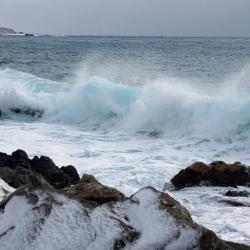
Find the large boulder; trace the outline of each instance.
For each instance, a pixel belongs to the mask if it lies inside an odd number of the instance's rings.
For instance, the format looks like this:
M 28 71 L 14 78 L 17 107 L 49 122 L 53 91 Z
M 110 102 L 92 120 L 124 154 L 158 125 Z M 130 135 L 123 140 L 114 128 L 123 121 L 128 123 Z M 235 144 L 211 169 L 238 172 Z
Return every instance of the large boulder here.
M 213 232 L 199 225 L 193 221 L 188 211 L 169 195 L 158 191 L 151 187 L 144 188 L 128 198 L 119 192 L 96 181 L 94 177 L 85 175 L 81 180 L 81 185 L 76 185 L 75 189 L 76 195 L 71 194 L 68 189 L 58 192 L 45 181 L 34 176 L 30 176 L 28 184 L 19 188 L 0 203 L 0 207 L 3 211 L 0 222 L 0 249 L 52 249 L 56 250 L 67 249 L 134 249 L 155 250 L 159 249 L 180 250 L 250 250 L 249 246 L 222 240 Z M 93 196 L 95 201 L 102 201 L 99 203 L 91 203 Z M 73 199 L 68 198 L 72 195 Z M 107 193 L 110 198 L 107 199 Z
M 227 187 L 225 186 L 237 187 L 237 185 L 246 186 L 250 186 L 250 168 L 237 162 L 233 164 L 227 164 L 222 161 L 215 161 L 208 165 L 201 162 L 197 162 L 193 164 L 185 169 L 181 171 L 171 179 L 172 184 L 177 188 L 181 188 L 200 185 L 216 186 L 220 186 Z
M 122 200 L 125 196 L 120 192 L 114 188 L 106 186 L 97 181 L 94 176 L 90 175 L 83 175 L 81 179 L 77 184 L 66 189 L 65 192 L 69 197 L 79 200 L 86 200 L 98 203 L 98 204 L 102 204 L 111 201 L 118 201 Z

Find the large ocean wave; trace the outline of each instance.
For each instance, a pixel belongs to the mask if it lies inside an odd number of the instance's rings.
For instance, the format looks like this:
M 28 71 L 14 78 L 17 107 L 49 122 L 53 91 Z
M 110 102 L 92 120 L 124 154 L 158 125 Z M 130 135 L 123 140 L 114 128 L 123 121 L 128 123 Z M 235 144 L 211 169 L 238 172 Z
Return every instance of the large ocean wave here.
M 250 97 L 249 92 L 230 83 L 225 87 L 216 87 L 214 91 L 206 92 L 188 84 L 184 81 L 173 79 L 167 79 L 138 86 L 117 83 L 98 77 L 91 77 L 83 82 L 73 83 L 56 82 L 39 78 L 29 74 L 9 69 L 0 70 L 0 107 L 3 119 L 19 119 L 23 114 L 23 119 L 31 119 L 26 116 L 34 113 L 12 112 L 16 110 L 40 110 L 44 113 L 39 119 L 45 122 L 58 122 L 73 125 L 90 126 L 105 126 L 110 127 L 111 124 L 119 128 L 150 132 L 172 136 L 196 136 L 206 138 L 228 138 L 234 136 L 246 137 L 250 126 Z M 39 117 L 33 116 L 33 120 Z

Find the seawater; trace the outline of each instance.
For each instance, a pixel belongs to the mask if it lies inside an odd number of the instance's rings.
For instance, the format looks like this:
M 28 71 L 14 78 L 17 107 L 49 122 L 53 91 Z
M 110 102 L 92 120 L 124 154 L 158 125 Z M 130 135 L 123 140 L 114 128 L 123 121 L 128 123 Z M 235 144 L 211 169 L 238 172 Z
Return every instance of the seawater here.
M 214 160 L 223 160 L 229 162 L 240 161 L 246 164 L 250 164 L 250 97 L 249 93 L 250 79 L 250 38 L 211 38 L 123 37 L 0 37 L 0 107 L 2 114 L 0 121 L 0 151 L 10 153 L 18 148 L 26 150 L 31 157 L 35 155 L 49 155 L 59 166 L 73 164 L 81 174 L 86 173 L 95 175 L 101 182 L 117 188 L 129 196 L 140 188 L 150 185 L 161 190 L 177 172 L 195 161 L 203 161 L 208 163 Z M 196 220 L 220 234 L 226 239 L 233 239 L 250 244 L 250 233 L 249 208 L 239 208 L 227 207 L 218 201 L 225 190 L 218 188 L 203 188 L 171 193 L 186 206 Z M 13 108 L 32 109 L 44 111 L 42 118 L 14 114 L 9 110 Z

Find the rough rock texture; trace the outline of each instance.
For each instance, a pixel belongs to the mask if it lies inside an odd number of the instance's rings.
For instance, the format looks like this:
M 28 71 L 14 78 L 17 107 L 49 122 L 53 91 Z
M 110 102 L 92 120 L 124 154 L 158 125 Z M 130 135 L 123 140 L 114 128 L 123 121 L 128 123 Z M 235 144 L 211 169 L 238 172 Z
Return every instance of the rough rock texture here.
M 69 197 L 79 200 L 87 200 L 101 204 L 111 201 L 118 201 L 123 200 L 125 196 L 120 192 L 114 188 L 113 188 L 103 185 L 94 178 L 96 177 L 89 175 L 83 175 L 81 179 L 77 184 L 66 189 L 65 192 Z
M 38 249 L 77 249 L 146 249 L 155 250 L 159 249 L 204 250 L 250 250 L 250 246 L 224 241 L 217 237 L 215 233 L 193 222 L 189 212 L 168 194 L 160 192 L 151 187 L 140 190 L 129 198 L 125 198 L 123 194 L 96 181 L 93 176 L 85 175 L 74 188 L 63 190 L 59 193 L 42 178 L 30 175 L 28 184 L 19 188 L 0 203 L 0 207 L 4 210 L 0 222 L 0 249 L 34 249 L 34 245 Z M 102 201 L 98 204 L 88 202 L 93 200 Z M 72 194 L 73 200 L 66 198 Z M 22 235 L 22 241 L 20 241 L 20 235 Z M 18 204 L 19 209 L 15 209 Z M 75 200 L 79 199 L 80 203 Z
M 24 185 L 28 183 L 28 179 L 30 175 L 40 175 L 44 177 L 46 181 L 50 183 L 54 187 L 60 189 L 77 183 L 80 179 L 78 174 L 76 170 L 73 166 L 69 166 L 61 168 L 57 167 L 51 159 L 47 157 L 43 156 L 39 157 L 35 156 L 32 160 L 29 159 L 27 153 L 22 150 L 18 150 L 9 155 L 4 153 L 0 153 L 0 177 L 11 186 L 15 188 Z
M 80 181 L 80 178 L 77 171 L 74 166 L 70 165 L 68 166 L 64 166 L 60 168 L 62 169 L 60 169 L 62 172 L 70 177 L 70 180 L 71 184 L 75 184 L 78 183 L 79 179 Z
M 192 186 L 202 185 L 215 186 L 221 186 L 225 187 L 228 186 L 237 187 L 237 185 L 246 186 L 250 186 L 250 168 L 237 162 L 233 164 L 227 164 L 222 161 L 216 161 L 207 165 L 201 162 L 197 162 L 186 168 L 186 169 L 182 170 L 175 176 L 171 180 L 172 184 L 177 188 L 182 188 Z

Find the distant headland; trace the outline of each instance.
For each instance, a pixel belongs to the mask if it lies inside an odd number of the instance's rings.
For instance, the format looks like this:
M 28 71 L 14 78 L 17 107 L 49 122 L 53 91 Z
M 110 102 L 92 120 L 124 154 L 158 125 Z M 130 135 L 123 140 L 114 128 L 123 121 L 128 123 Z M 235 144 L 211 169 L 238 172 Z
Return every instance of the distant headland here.
M 17 34 L 17 32 L 13 29 L 4 27 L 0 27 L 0 35 L 13 34 Z
M 34 34 L 26 33 L 22 32 L 18 32 L 13 29 L 4 27 L 0 27 L 0 35 L 15 35 L 30 36 L 34 36 Z

